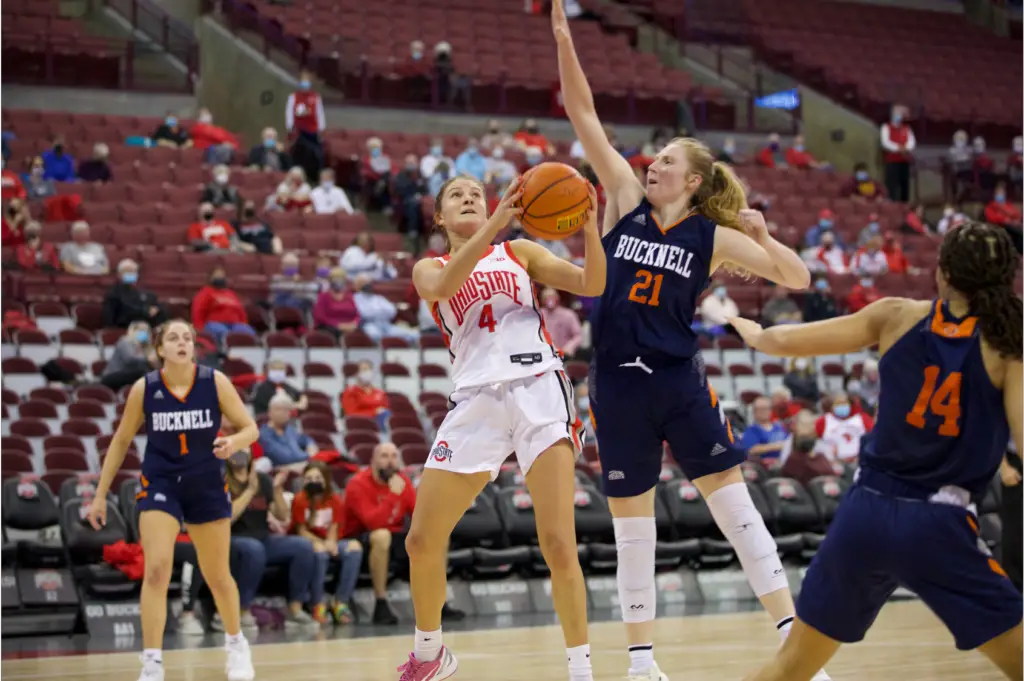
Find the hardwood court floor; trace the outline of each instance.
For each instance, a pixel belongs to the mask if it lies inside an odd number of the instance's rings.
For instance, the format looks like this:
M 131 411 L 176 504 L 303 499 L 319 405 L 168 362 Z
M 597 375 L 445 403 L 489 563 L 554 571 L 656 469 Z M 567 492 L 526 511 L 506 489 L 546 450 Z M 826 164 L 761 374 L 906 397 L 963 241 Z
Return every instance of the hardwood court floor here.
M 957 652 L 950 636 L 935 617 L 919 602 L 889 603 L 864 642 L 843 648 L 827 668 L 835 681 L 995 681 L 1002 678 L 980 654 Z M 658 619 L 655 640 L 656 659 L 673 681 L 738 681 L 774 652 L 778 638 L 763 612 Z M 254 645 L 254 658 L 258 681 L 396 681 L 395 668 L 411 650 L 411 634 L 402 636 Z M 559 629 L 545 626 L 451 633 L 444 636 L 461 662 L 457 681 L 566 681 L 567 674 Z M 139 671 L 138 653 L 112 653 L 3 661 L 3 681 L 136 681 Z M 224 653 L 215 647 L 165 652 L 166 681 L 224 681 Z M 591 636 L 596 681 L 619 681 L 625 677 L 626 658 L 621 623 L 605 622 L 592 625 Z

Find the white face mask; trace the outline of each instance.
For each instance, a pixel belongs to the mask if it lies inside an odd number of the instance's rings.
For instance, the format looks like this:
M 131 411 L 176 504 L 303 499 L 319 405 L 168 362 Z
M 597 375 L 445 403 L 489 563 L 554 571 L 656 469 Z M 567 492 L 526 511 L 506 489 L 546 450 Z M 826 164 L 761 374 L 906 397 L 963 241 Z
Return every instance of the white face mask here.
M 226 185 L 229 179 L 229 175 L 225 173 L 218 173 L 214 178 L 216 183 L 222 185 Z
M 212 124 L 212 115 L 209 113 L 204 113 L 198 117 L 198 122 L 205 124 Z
M 285 381 L 288 373 L 284 370 L 276 369 L 268 371 L 267 377 L 270 382 L 277 383 L 281 383 Z
M 369 370 L 365 370 L 358 373 L 358 380 L 363 384 L 367 385 L 373 382 L 374 375 L 373 371 Z
M 807 369 L 808 365 L 808 360 L 805 358 L 797 358 L 794 362 L 794 368 L 798 371 L 803 371 Z

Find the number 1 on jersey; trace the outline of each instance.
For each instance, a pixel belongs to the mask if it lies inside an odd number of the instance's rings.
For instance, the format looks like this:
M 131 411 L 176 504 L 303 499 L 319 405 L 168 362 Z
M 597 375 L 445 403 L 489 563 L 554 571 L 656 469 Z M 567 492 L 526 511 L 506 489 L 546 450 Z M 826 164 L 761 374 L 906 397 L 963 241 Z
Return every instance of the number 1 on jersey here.
M 492 304 L 488 303 L 483 306 L 478 323 L 479 328 L 487 328 L 491 334 L 495 332 L 496 322 L 493 312 Z
M 915 427 L 922 429 L 926 426 L 925 415 L 927 410 L 945 418 L 938 430 L 940 435 L 954 437 L 960 435 L 959 420 L 961 414 L 960 405 L 960 391 L 962 375 L 960 372 L 951 372 L 936 390 L 936 386 L 940 370 L 937 365 L 924 368 L 924 384 L 910 413 L 906 414 L 906 422 Z
M 180 455 L 184 456 L 188 454 L 189 452 L 187 444 L 186 433 L 179 433 Z

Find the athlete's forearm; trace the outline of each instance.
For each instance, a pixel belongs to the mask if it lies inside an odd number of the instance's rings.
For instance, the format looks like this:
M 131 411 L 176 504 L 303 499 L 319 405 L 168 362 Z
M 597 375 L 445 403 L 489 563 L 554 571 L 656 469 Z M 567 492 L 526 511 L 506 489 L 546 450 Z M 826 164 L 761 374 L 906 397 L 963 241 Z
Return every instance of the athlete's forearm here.
M 600 232 L 596 229 L 584 229 L 585 255 L 582 276 L 582 295 L 591 297 L 603 295 L 606 283 L 607 269 L 606 255 L 601 240 Z
M 797 253 L 768 235 L 760 244 L 768 254 L 780 275 L 776 283 L 795 289 L 806 289 L 810 283 L 810 273 L 805 263 Z
M 106 456 L 103 463 L 97 487 L 97 495 L 104 497 L 109 493 L 114 479 L 117 473 L 121 467 L 127 454 L 130 443 L 116 433 L 108 447 Z
M 567 114 L 574 126 L 578 124 L 576 117 L 587 114 L 596 114 L 596 108 L 592 92 L 575 50 L 571 35 L 557 35 L 556 40 L 561 90 L 564 104 Z
M 446 300 L 454 296 L 468 279 L 479 261 L 483 256 L 502 227 L 492 216 L 479 231 L 475 234 L 453 255 L 449 261 L 438 273 L 434 293 L 436 299 Z
M 233 435 L 238 446 L 238 449 L 247 449 L 259 439 L 259 430 L 255 422 L 251 421 Z

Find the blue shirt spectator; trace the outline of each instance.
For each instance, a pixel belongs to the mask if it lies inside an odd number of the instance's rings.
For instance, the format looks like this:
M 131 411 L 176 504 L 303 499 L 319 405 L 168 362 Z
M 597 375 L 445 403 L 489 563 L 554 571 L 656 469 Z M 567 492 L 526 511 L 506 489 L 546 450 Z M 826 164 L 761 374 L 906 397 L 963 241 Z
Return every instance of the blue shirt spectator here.
M 265 455 L 275 467 L 306 462 L 310 456 L 317 452 L 317 446 L 309 436 L 299 432 L 290 422 L 294 405 L 291 397 L 283 393 L 279 393 L 270 400 L 268 411 L 268 422 L 260 428 L 259 443 Z
M 785 428 L 780 422 L 772 420 L 771 400 L 766 397 L 758 397 L 753 404 L 754 422 L 750 424 L 744 432 L 740 442 L 740 447 L 747 451 L 748 457 L 757 460 L 773 460 L 778 458 L 788 434 Z
M 471 176 L 483 183 L 487 173 L 487 163 L 485 158 L 480 154 L 476 140 L 470 139 L 466 150 L 461 153 L 457 158 L 455 162 L 456 175 L 466 175 Z
M 72 181 L 76 179 L 74 159 L 65 151 L 63 141 L 58 139 L 54 143 L 52 149 L 43 152 L 41 156 L 44 169 L 44 178 L 60 182 Z

